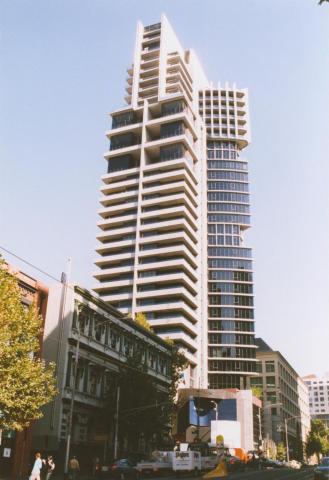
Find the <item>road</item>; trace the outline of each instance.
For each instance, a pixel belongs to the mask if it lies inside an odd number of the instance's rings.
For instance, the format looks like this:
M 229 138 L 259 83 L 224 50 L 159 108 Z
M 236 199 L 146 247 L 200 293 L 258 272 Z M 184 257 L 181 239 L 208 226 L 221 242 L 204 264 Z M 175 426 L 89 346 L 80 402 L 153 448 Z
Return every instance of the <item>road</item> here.
M 310 468 L 298 470 L 287 469 L 283 468 L 284 469 L 277 469 L 262 471 L 252 472 L 248 472 L 237 474 L 232 474 L 227 477 L 227 480 L 239 480 L 237 479 L 246 480 L 313 480 L 314 478 L 313 468 Z
M 314 477 L 313 468 L 308 468 L 299 470 L 295 470 L 283 468 L 284 469 L 276 469 L 260 471 L 253 471 L 241 473 L 237 473 L 231 474 L 225 480 L 289 480 L 313 480 Z M 196 477 L 182 476 L 180 480 L 196 480 Z M 197 478 L 202 479 L 202 476 Z

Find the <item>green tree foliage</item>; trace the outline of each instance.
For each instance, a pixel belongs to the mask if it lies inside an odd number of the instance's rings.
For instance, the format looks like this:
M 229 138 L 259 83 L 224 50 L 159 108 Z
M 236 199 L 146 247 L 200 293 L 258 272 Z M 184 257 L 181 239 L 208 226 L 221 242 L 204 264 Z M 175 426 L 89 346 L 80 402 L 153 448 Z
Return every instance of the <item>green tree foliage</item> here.
M 171 428 L 177 420 L 178 406 L 179 408 L 178 401 L 177 391 L 179 385 L 182 380 L 182 376 L 184 371 L 188 366 L 188 362 L 185 356 L 174 344 L 173 340 L 166 338 L 166 342 L 172 347 L 171 377 L 171 383 L 169 391 L 168 418 Z
M 276 458 L 281 461 L 284 461 L 286 457 L 286 448 L 283 442 L 279 442 L 277 446 Z
M 319 5 L 320 5 L 325 2 L 329 2 L 329 0 L 319 0 Z
M 185 356 L 176 349 L 171 341 L 167 341 L 172 346 L 171 377 L 171 382 L 167 393 L 158 388 L 154 378 L 148 374 L 148 367 L 143 358 L 142 353 L 137 351 L 128 359 L 126 366 L 122 366 L 115 388 L 112 388 L 107 399 L 104 417 L 109 419 L 108 429 L 113 432 L 116 412 L 116 404 L 118 387 L 120 387 L 119 418 L 119 437 L 121 445 L 124 438 L 128 441 L 128 450 L 137 451 L 139 438 L 142 434 L 146 445 L 155 448 L 167 441 L 170 436 L 172 421 L 176 406 L 177 388 L 183 371 L 187 363 Z
M 103 417 L 109 420 L 107 427 L 110 432 L 114 430 L 114 426 L 116 414 L 118 389 L 120 389 L 119 416 L 119 454 L 127 453 L 120 451 L 124 443 L 129 451 L 137 451 L 140 437 L 143 436 L 146 444 L 150 446 L 155 446 L 154 443 L 161 443 L 162 436 L 168 433 L 169 428 L 168 419 L 168 396 L 158 389 L 156 383 L 151 375 L 147 374 L 148 369 L 146 363 L 143 362 L 141 354 L 137 352 L 128 359 L 126 365 L 121 368 L 117 381 L 109 393 L 106 403 Z
M 253 386 L 252 385 L 251 389 L 253 396 L 254 396 L 262 400 L 263 398 L 263 389 L 261 387 Z
M 326 454 L 329 449 L 329 440 L 328 442 L 329 431 L 324 422 L 320 420 L 312 420 L 311 425 L 311 429 L 307 438 L 306 445 L 306 452 L 308 456 L 316 454 L 319 461 L 320 458 L 320 454 Z
M 302 461 L 304 457 L 304 448 L 301 431 L 301 425 L 297 422 L 296 429 L 296 435 L 293 452 L 294 454 L 294 458 L 297 460 Z
M 138 312 L 135 317 L 135 322 L 137 323 L 144 328 L 150 331 L 153 331 L 149 323 L 146 318 L 145 314 L 141 313 L 143 312 Z
M 170 399 L 170 401 L 173 407 L 175 405 L 177 397 L 177 390 L 180 382 L 182 378 L 183 371 L 187 368 L 188 362 L 184 354 L 176 347 L 171 339 L 166 339 L 166 342 L 172 346 L 172 352 L 171 375 Z
M 159 441 L 168 430 L 168 423 L 167 406 L 168 398 L 164 393 L 159 391 L 153 378 L 147 374 L 147 366 L 141 362 L 141 358 L 137 355 L 135 355 L 127 361 L 127 368 L 123 370 L 120 376 L 120 409 L 121 413 L 120 422 L 121 435 L 129 437 L 138 436 L 142 431 L 147 445 L 155 437 Z
M 0 428 L 20 430 L 29 425 L 31 421 L 42 416 L 40 409 L 43 405 L 52 400 L 56 393 L 54 378 L 54 365 L 47 366 L 36 355 L 39 349 L 39 342 L 38 338 L 41 332 L 41 319 L 34 305 L 27 309 L 23 306 L 16 278 L 6 270 L 4 261 L 0 259 Z

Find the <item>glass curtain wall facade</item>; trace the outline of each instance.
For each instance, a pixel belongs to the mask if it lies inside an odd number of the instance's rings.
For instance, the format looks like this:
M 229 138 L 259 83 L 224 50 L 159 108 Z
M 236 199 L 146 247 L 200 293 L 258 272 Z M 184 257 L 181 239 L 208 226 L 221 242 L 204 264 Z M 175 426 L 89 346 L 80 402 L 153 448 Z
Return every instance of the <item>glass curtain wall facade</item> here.
M 207 204 L 208 310 L 208 388 L 246 388 L 246 375 L 255 371 L 254 318 L 252 256 L 252 251 L 244 243 L 243 235 L 250 225 L 250 200 L 247 161 L 241 157 L 241 151 L 248 143 L 245 137 L 247 123 L 246 94 L 240 91 L 224 89 L 208 89 L 199 93 L 199 113 L 203 118 L 206 125 L 207 136 L 206 145 Z

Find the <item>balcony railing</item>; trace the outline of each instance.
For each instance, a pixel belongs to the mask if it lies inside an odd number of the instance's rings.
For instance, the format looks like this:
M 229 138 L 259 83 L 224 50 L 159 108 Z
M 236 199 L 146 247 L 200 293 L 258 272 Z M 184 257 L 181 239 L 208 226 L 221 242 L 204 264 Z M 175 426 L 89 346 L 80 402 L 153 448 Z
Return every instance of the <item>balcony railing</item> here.
M 168 138 L 171 137 L 176 136 L 183 135 L 185 132 L 184 128 L 177 128 L 176 130 L 170 131 L 162 132 L 159 138 L 160 139 Z
M 138 145 L 140 144 L 140 139 L 139 141 L 129 142 L 111 143 L 110 146 L 110 151 L 116 150 L 118 149 L 125 148 Z
M 125 148 L 133 146 L 138 145 L 141 143 L 141 138 L 137 135 L 135 135 L 131 133 L 126 133 L 128 134 L 114 136 L 111 138 L 110 149 L 111 150 L 116 150 L 118 149 Z
M 158 30 L 161 29 L 161 23 L 157 23 L 155 24 L 154 24 L 144 27 L 144 32 L 149 32 L 154 30 Z
M 185 109 L 186 111 L 186 106 L 184 103 L 180 102 L 176 102 L 173 104 L 164 104 L 162 107 L 161 113 L 161 117 L 177 114 L 183 112 Z

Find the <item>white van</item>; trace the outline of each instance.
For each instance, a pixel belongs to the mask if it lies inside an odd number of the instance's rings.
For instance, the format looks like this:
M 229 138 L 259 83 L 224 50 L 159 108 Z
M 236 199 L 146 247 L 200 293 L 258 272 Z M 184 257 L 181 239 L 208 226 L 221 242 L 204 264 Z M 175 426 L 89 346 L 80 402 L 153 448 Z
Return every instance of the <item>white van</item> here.
M 174 452 L 173 461 L 173 471 L 180 472 L 193 472 L 197 475 L 201 470 L 201 456 L 200 452 L 196 451 L 192 451 L 188 450 L 189 451 L 178 451 Z

